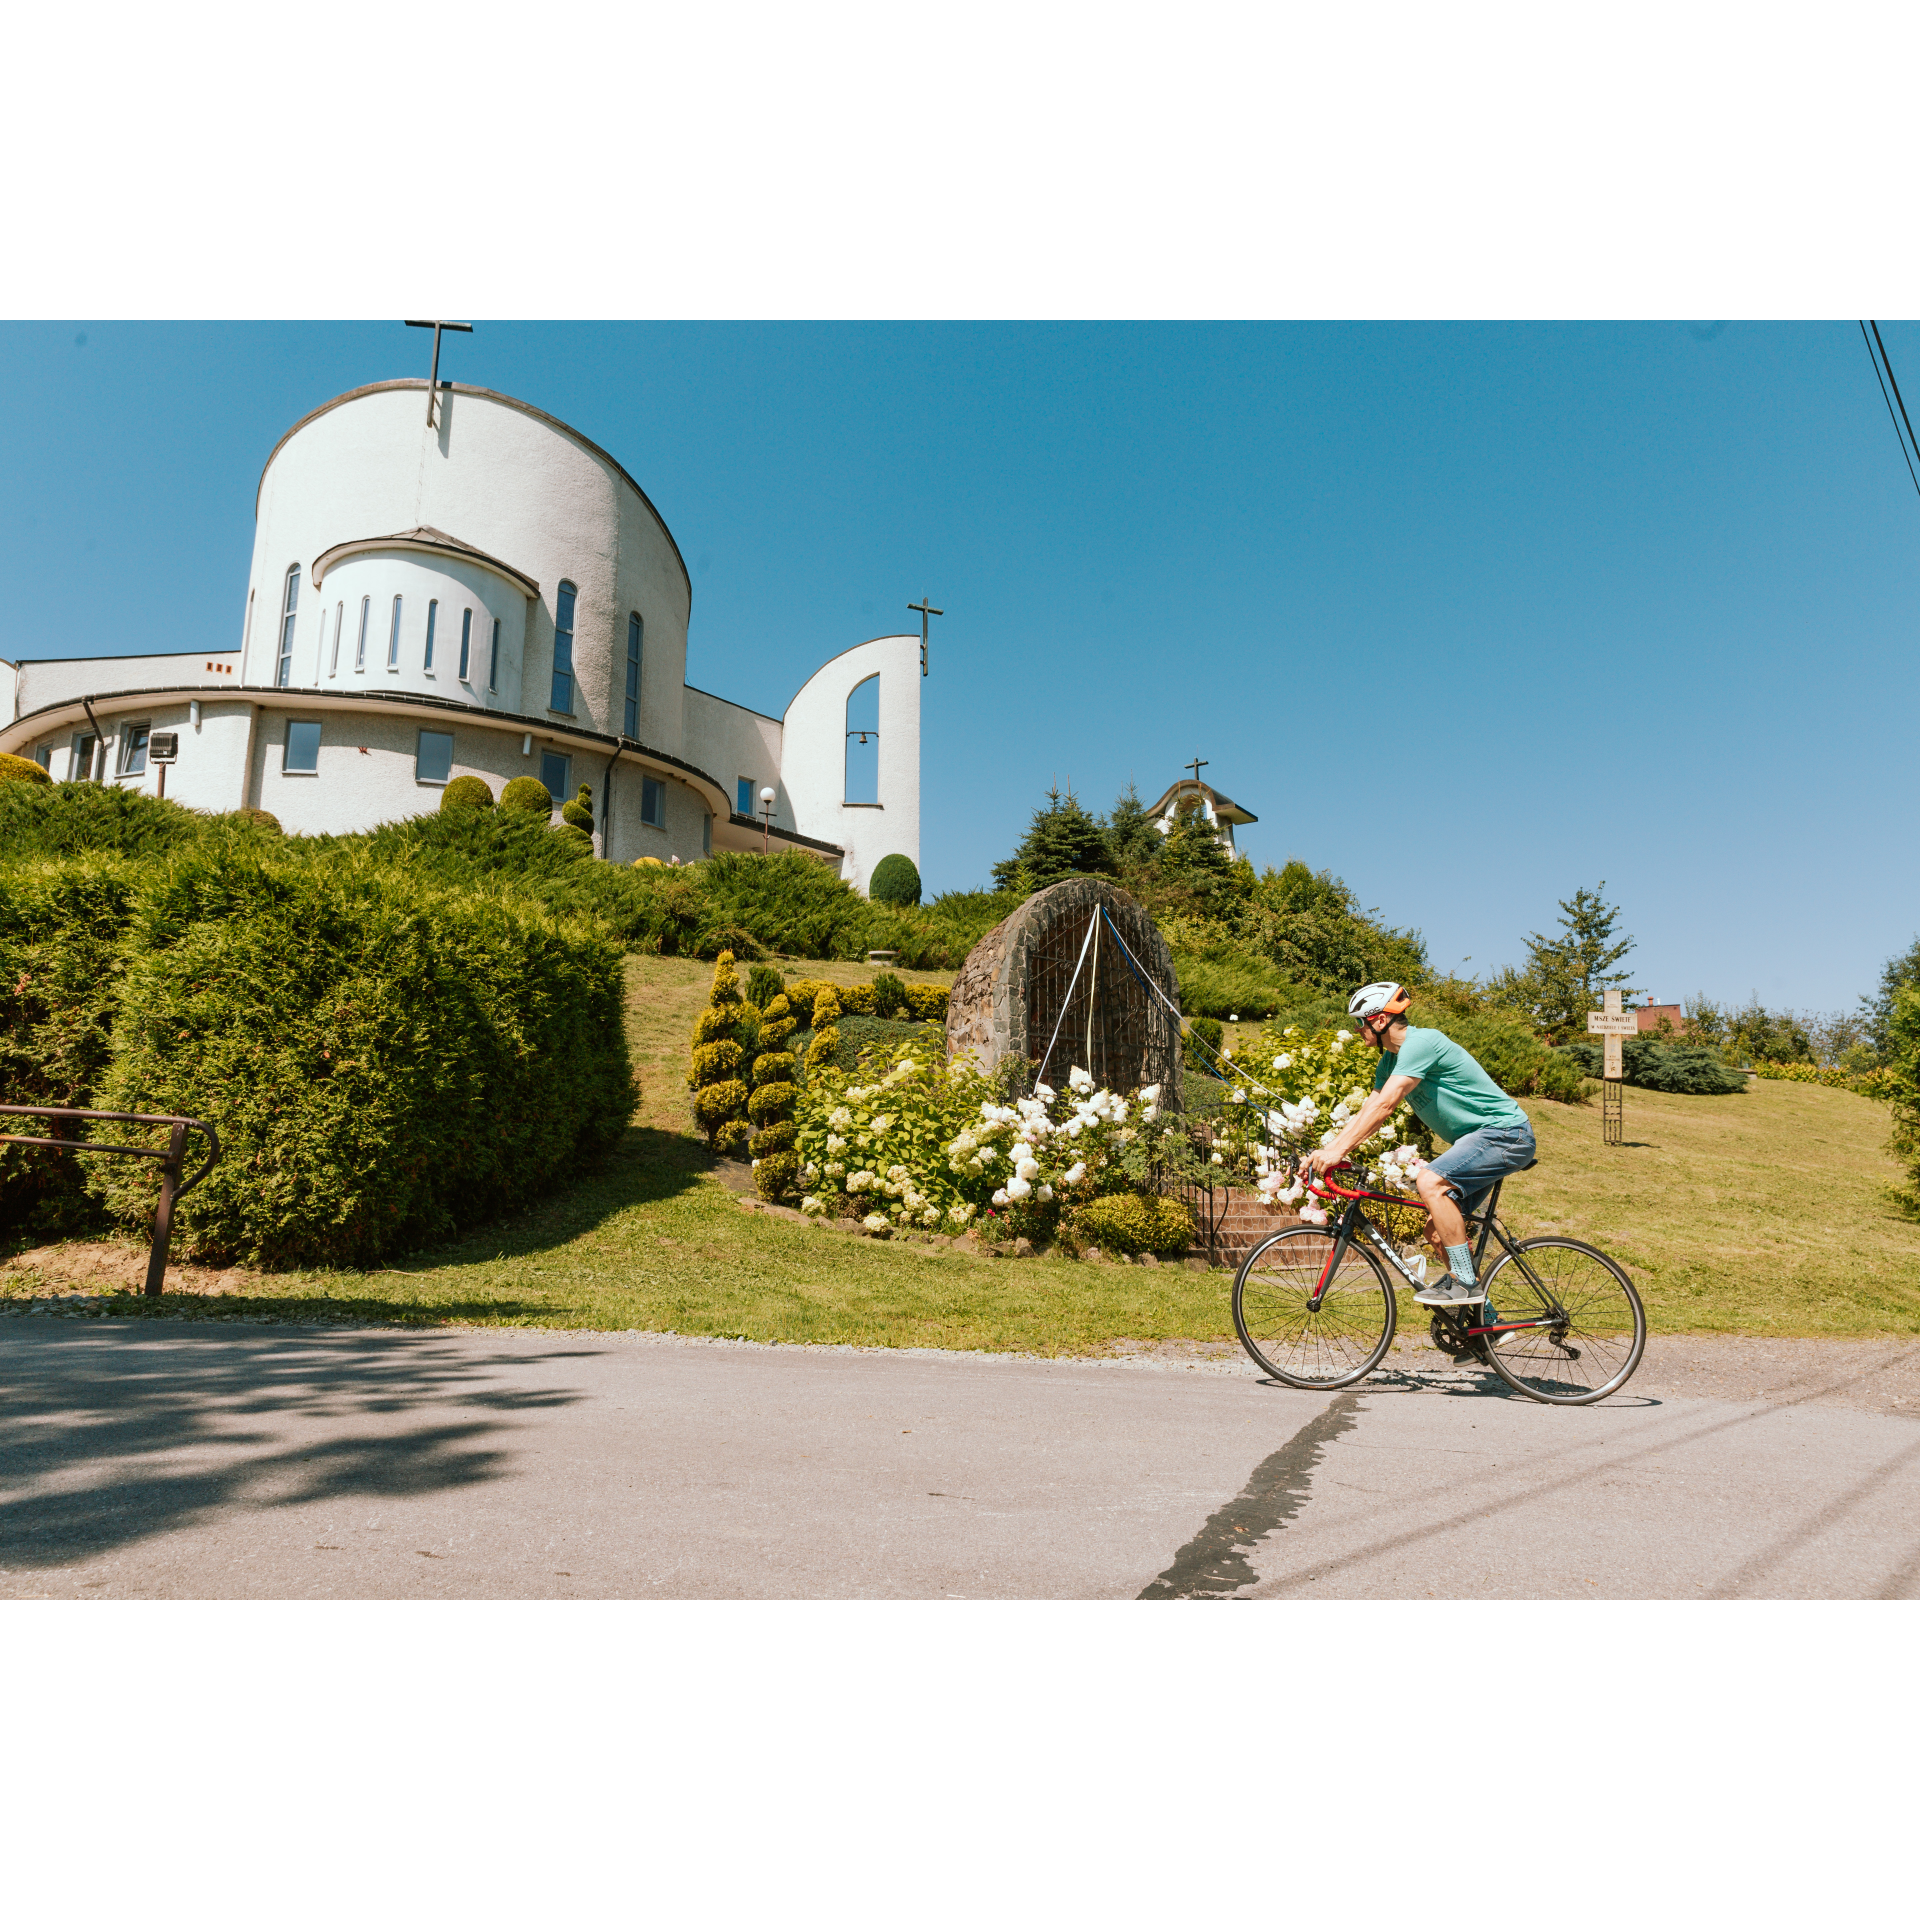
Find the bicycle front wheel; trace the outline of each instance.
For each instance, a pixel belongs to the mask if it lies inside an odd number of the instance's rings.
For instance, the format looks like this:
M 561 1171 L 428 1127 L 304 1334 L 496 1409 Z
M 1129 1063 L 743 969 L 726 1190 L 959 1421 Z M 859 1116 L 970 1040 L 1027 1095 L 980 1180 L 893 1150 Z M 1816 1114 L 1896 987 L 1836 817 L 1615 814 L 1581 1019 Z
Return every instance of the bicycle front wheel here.
M 1381 1263 L 1370 1249 L 1351 1242 L 1341 1250 L 1337 1232 L 1328 1228 L 1302 1226 L 1278 1232 L 1255 1247 L 1240 1267 L 1232 1294 L 1233 1321 L 1240 1339 L 1253 1360 L 1268 1374 L 1294 1387 L 1325 1390 L 1348 1385 L 1370 1373 L 1390 1347 L 1396 1323 L 1395 1294 Z M 1324 1273 L 1328 1279 L 1316 1305 L 1310 1305 Z
M 1497 1321 L 1551 1320 L 1550 1324 L 1486 1341 L 1487 1359 L 1508 1383 L 1534 1400 L 1558 1404 L 1592 1404 L 1617 1390 L 1633 1374 L 1644 1352 L 1646 1325 L 1643 1303 L 1622 1269 L 1596 1249 L 1571 1240 L 1545 1236 L 1520 1242 L 1494 1266 L 1487 1278 L 1489 1305 Z

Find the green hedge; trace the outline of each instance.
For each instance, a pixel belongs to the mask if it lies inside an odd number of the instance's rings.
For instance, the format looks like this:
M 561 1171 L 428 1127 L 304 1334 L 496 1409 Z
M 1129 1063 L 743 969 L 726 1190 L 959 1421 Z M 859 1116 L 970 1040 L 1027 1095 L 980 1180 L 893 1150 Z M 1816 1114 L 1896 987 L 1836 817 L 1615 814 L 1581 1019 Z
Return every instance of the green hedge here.
M 110 1061 L 113 1011 L 123 963 L 122 944 L 136 868 L 114 854 L 91 854 L 68 862 L 38 861 L 0 869 L 0 1103 L 36 1106 L 89 1106 Z M 92 1157 L 8 1146 L 0 1149 L 0 1223 L 42 1234 L 77 1232 L 98 1221 L 98 1203 L 88 1180 Z M 0 1123 L 0 1131 L 70 1137 L 79 1130 L 71 1122 Z
M 353 852 L 296 861 L 235 842 L 193 849 L 146 873 L 135 897 L 115 1020 L 113 1061 L 93 1104 L 123 1110 L 189 1113 L 213 1120 L 222 1140 L 222 1163 L 180 1206 L 175 1244 L 192 1257 L 283 1264 L 367 1264 L 521 1205 L 619 1138 L 637 1102 L 622 1027 L 620 953 L 597 929 L 559 919 L 529 903 L 439 888 Z M 127 1227 L 145 1229 L 157 1189 L 151 1163 L 111 1159 L 101 1177 L 109 1210 Z
M 1650 1037 L 1623 1040 L 1622 1059 L 1625 1083 L 1650 1090 L 1689 1095 L 1714 1095 L 1744 1092 L 1748 1083 L 1746 1073 L 1728 1066 L 1709 1048 L 1665 1044 Z M 1588 1076 L 1599 1078 L 1603 1064 L 1603 1048 L 1599 1043 L 1575 1041 L 1554 1050 Z

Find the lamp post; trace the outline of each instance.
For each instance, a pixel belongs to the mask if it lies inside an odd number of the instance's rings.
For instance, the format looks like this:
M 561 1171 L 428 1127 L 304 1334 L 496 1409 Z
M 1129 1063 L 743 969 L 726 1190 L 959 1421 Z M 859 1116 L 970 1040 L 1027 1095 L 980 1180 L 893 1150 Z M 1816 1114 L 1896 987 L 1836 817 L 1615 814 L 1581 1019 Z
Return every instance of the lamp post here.
M 770 828 L 775 806 L 776 795 L 773 787 L 765 786 L 759 790 L 760 811 L 763 817 L 763 855 L 770 851 Z

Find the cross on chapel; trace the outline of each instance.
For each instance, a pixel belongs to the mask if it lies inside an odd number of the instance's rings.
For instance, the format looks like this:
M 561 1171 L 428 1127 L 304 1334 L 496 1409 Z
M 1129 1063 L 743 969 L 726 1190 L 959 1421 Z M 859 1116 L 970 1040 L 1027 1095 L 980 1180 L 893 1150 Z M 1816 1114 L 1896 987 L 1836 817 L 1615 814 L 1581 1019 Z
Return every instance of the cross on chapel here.
M 931 597 L 923 595 L 922 603 L 909 603 L 909 610 L 920 612 L 922 620 L 921 662 L 923 678 L 928 676 L 928 664 L 929 616 L 943 617 L 943 610 L 932 608 L 929 603 Z

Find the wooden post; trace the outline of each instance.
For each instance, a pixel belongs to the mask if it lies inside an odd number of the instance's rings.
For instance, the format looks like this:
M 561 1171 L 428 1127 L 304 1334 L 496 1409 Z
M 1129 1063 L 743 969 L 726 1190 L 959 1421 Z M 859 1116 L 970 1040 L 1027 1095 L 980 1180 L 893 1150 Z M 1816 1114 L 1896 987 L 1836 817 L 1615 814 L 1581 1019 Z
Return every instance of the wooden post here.
M 1622 1008 L 1622 992 L 1616 988 L 1604 991 L 1604 1011 L 1588 1013 L 1587 1032 L 1604 1036 L 1603 1077 L 1603 1141 L 1607 1144 L 1623 1144 L 1623 1077 L 1622 1036 L 1638 1033 L 1638 1020 L 1635 1014 Z

